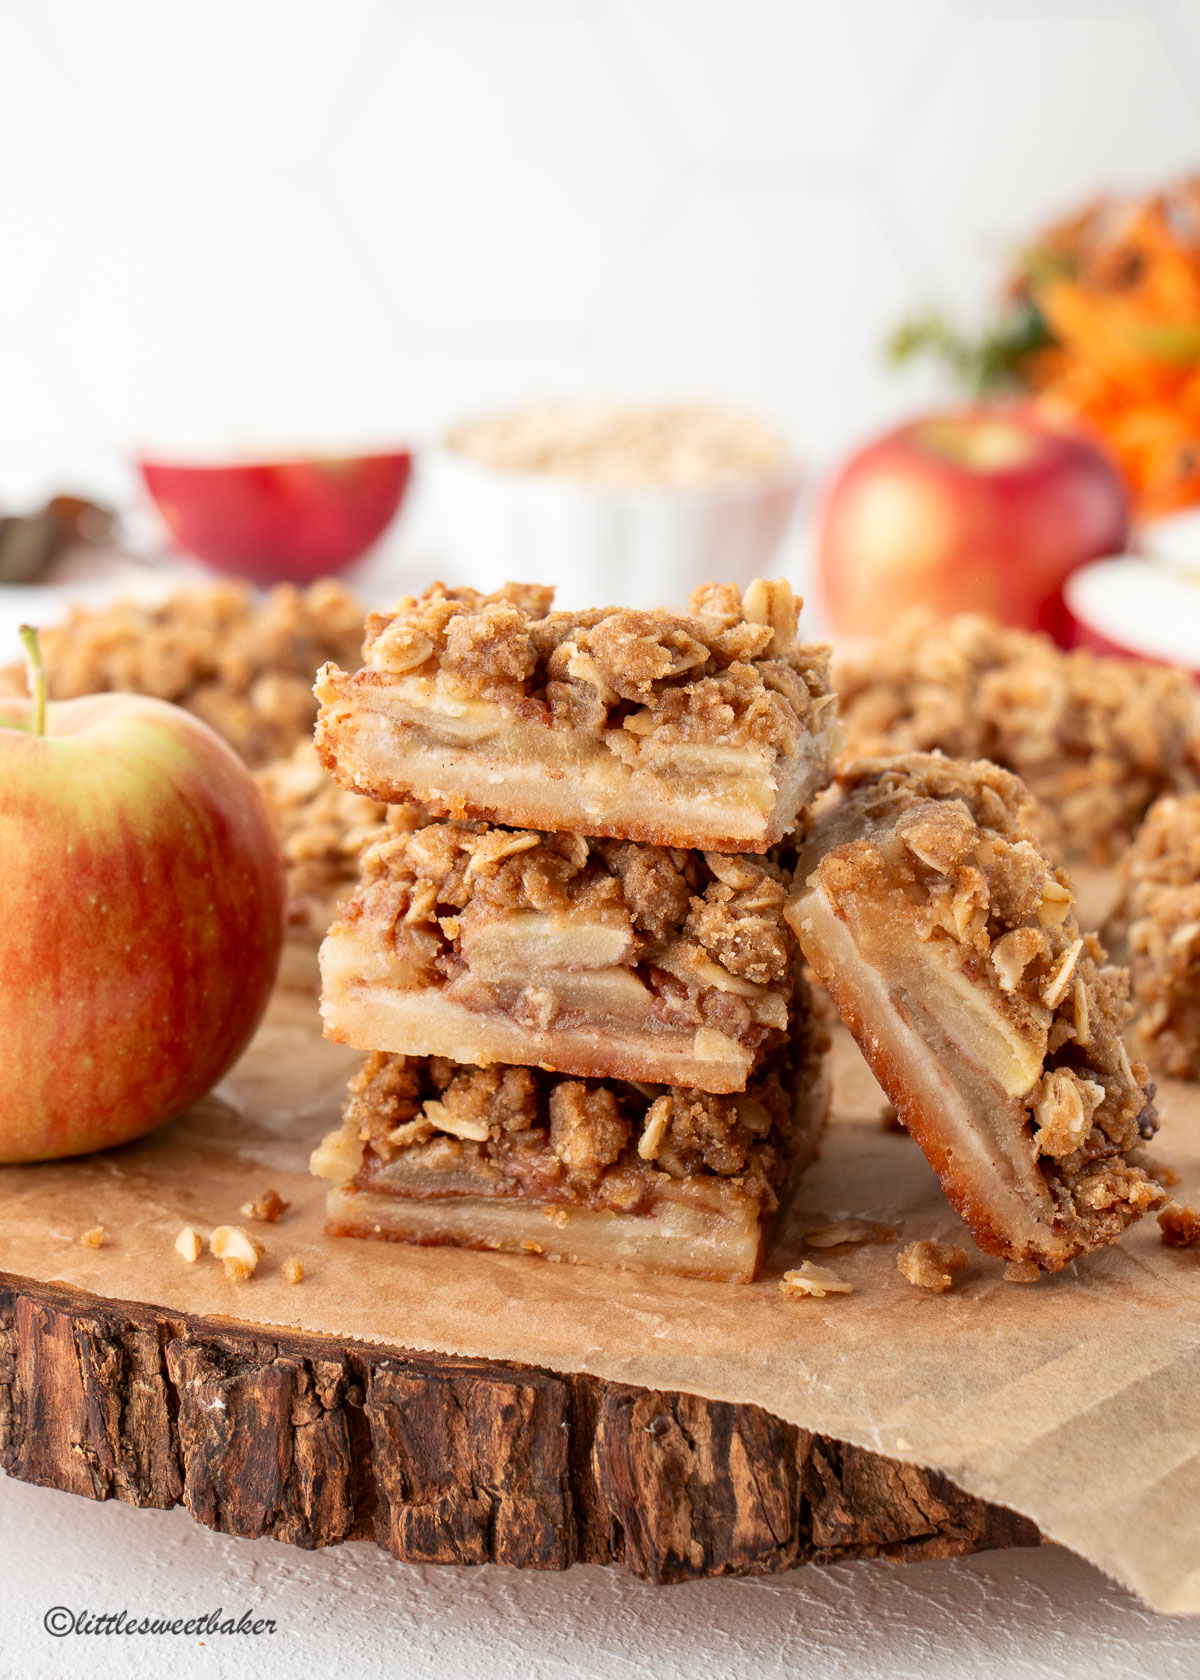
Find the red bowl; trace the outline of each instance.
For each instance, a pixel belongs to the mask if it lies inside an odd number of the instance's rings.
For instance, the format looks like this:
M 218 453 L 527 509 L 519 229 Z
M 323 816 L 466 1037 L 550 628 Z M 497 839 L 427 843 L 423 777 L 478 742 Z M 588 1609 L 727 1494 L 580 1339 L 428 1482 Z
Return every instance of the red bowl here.
M 369 549 L 396 516 L 410 479 L 413 457 L 408 450 L 341 458 L 318 457 L 262 462 L 198 464 L 142 458 L 137 462 L 148 491 L 178 545 L 214 568 L 262 584 L 289 581 L 303 583 L 347 567 Z

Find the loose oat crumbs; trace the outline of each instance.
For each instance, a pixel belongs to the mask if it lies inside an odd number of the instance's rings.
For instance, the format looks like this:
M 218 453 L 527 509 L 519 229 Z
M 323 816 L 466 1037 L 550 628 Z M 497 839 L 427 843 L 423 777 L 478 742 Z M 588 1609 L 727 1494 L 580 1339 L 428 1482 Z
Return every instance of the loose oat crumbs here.
M 289 1201 L 281 1197 L 274 1188 L 268 1188 L 241 1206 L 240 1211 L 245 1217 L 258 1221 L 272 1223 L 277 1222 L 281 1216 L 291 1205 Z
M 855 1217 L 848 1217 L 807 1231 L 803 1239 L 805 1246 L 818 1249 L 883 1241 L 894 1239 L 897 1233 L 894 1227 L 868 1221 Z
M 106 1233 L 102 1227 L 96 1226 L 82 1233 L 79 1239 L 81 1245 L 90 1248 L 97 1249 L 104 1245 L 106 1238 Z
M 303 1264 L 299 1257 L 295 1255 L 289 1255 L 284 1261 L 281 1268 L 282 1275 L 286 1283 L 293 1285 L 300 1283 L 304 1279 L 305 1272 Z
M 952 1288 L 955 1275 L 967 1265 L 968 1257 L 962 1248 L 931 1239 L 921 1239 L 906 1246 L 897 1257 L 897 1268 L 911 1284 L 940 1294 Z
M 1200 1246 L 1200 1211 L 1192 1207 L 1172 1202 L 1158 1214 L 1162 1242 L 1168 1246 L 1178 1248 Z
M 811 1297 L 822 1298 L 830 1294 L 847 1295 L 854 1292 L 854 1286 L 829 1269 L 804 1261 L 800 1267 L 786 1271 L 780 1281 L 779 1288 L 784 1295 L 794 1298 Z
M 263 1245 L 257 1237 L 237 1226 L 219 1226 L 212 1234 L 209 1245 L 212 1253 L 224 1263 L 226 1274 L 232 1281 L 243 1281 L 252 1275 L 263 1253 Z
M 186 1263 L 191 1264 L 195 1263 L 203 1249 L 203 1240 L 200 1233 L 193 1226 L 184 1226 L 175 1238 L 174 1248 Z

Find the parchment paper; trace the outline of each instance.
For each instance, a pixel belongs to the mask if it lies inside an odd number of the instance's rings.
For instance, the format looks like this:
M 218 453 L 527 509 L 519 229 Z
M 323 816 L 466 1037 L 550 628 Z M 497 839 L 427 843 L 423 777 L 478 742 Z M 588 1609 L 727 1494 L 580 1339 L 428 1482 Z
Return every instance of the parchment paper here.
M 1001 1265 L 977 1254 L 914 1143 L 880 1126 L 882 1096 L 848 1037 L 835 1042 L 835 1117 L 820 1160 L 807 1176 L 766 1275 L 751 1287 L 651 1278 L 521 1258 L 323 1238 L 324 1187 L 305 1172 L 308 1151 L 336 1121 L 346 1076 L 359 1058 L 320 1039 L 314 995 L 281 988 L 258 1038 L 234 1073 L 204 1104 L 140 1144 L 73 1162 L 0 1169 L 0 1270 L 179 1311 L 218 1315 L 424 1350 L 513 1360 L 759 1406 L 806 1428 L 943 1472 L 966 1491 L 1017 1510 L 1164 1612 L 1200 1614 L 1200 1257 L 1164 1248 L 1152 1217 L 1113 1247 L 1033 1286 L 1003 1283 Z M 235 1285 L 209 1255 L 189 1267 L 172 1250 L 180 1226 L 240 1222 L 239 1204 L 270 1185 L 293 1203 L 277 1226 L 256 1225 L 267 1251 L 253 1279 Z M 808 1255 L 854 1282 L 854 1295 L 795 1301 L 778 1292 L 780 1272 L 803 1256 L 802 1231 L 850 1213 L 899 1227 L 897 1241 Z M 1200 1086 L 1162 1083 L 1157 1154 L 1180 1170 L 1179 1199 L 1200 1196 Z M 937 1297 L 909 1285 L 895 1268 L 898 1246 L 922 1236 L 959 1241 L 973 1257 L 953 1292 Z M 304 1260 L 305 1281 L 289 1287 L 279 1269 L 288 1253 Z M 102 1249 L 80 1247 L 79 1234 L 99 1223 L 108 1235 Z

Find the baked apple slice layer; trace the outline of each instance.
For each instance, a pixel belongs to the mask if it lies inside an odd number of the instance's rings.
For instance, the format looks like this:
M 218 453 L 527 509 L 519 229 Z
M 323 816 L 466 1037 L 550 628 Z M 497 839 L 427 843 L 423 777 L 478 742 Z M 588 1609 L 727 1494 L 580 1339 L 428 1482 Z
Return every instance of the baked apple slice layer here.
M 579 1080 L 522 1066 L 466 1067 L 442 1058 L 370 1054 L 351 1084 L 341 1128 L 327 1137 L 312 1157 L 312 1171 L 328 1180 L 328 1234 L 523 1253 L 576 1262 L 740 1282 L 752 1279 L 760 1268 L 775 1220 L 788 1201 L 797 1176 L 812 1157 L 827 1109 L 823 1035 L 807 1011 L 795 1032 L 760 1068 L 744 1093 L 722 1096 L 646 1082 Z
M 363 668 L 352 674 L 326 664 L 315 686 L 321 709 L 315 738 L 322 761 L 343 787 L 382 801 L 415 800 L 437 815 L 476 818 L 539 829 L 723 851 L 764 853 L 790 833 L 798 813 L 828 781 L 840 736 L 829 686 L 827 649 L 797 641 L 798 603 L 785 581 L 708 586 L 694 593 L 688 614 L 607 608 L 578 613 L 551 612 L 552 590 L 513 584 L 490 596 L 438 586 L 367 622 Z
M 784 1040 L 791 1017 L 796 959 L 795 939 L 783 914 L 792 878 L 782 859 L 692 851 L 463 822 L 430 822 L 407 833 L 388 827 L 362 857 L 359 886 L 321 947 L 322 1005 L 327 1035 L 365 1050 L 444 1056 L 463 1064 L 524 1063 L 588 1077 L 620 1077 L 728 1093 L 744 1090 L 758 1061 Z
M 850 765 L 798 857 L 796 894 L 786 912 L 800 944 L 905 1124 L 930 1160 L 949 1198 L 985 1251 L 1054 1271 L 1079 1254 L 1116 1239 L 1131 1221 L 1161 1202 L 1163 1193 L 1136 1158 L 1156 1125 L 1146 1067 L 1130 1063 L 1120 1034 L 1128 1012 L 1126 975 L 1108 964 L 1098 939 L 1077 929 L 1068 881 L 1051 863 L 1029 830 L 1030 802 L 1020 781 L 991 764 L 914 755 Z

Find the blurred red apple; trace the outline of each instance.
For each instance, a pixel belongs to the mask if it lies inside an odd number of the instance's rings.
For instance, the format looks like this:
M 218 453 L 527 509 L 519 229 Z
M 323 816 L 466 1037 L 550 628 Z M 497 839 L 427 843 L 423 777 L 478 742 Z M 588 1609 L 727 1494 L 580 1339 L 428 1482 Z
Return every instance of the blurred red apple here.
M 398 511 L 412 472 L 410 451 L 341 458 L 316 458 L 220 464 L 183 463 L 141 458 L 138 467 L 162 517 L 180 546 L 216 569 L 263 585 L 286 581 L 302 583 L 343 569 L 363 554 L 380 537 Z
M 1026 409 L 979 408 L 928 416 L 906 424 L 871 443 L 846 464 L 829 491 L 822 513 L 818 557 L 819 572 L 833 626 L 843 634 L 875 635 L 886 631 L 904 611 L 919 604 L 945 616 L 975 609 L 1014 625 L 1047 630 L 1062 640 L 1065 622 L 1060 589 L 1069 573 L 1091 559 L 1123 552 L 1128 536 L 1128 506 L 1122 482 L 1106 456 L 1082 434 L 1057 427 Z
M 206 1093 L 231 1065 L 253 1034 L 270 995 L 281 950 L 284 912 L 282 863 L 266 809 L 250 773 L 215 733 L 188 712 L 150 698 L 107 694 L 48 706 L 45 733 L 36 733 L 36 702 L 0 701 L 0 1007 L 5 1045 L 0 1064 L 0 1161 L 46 1160 L 123 1143 L 155 1127 Z

